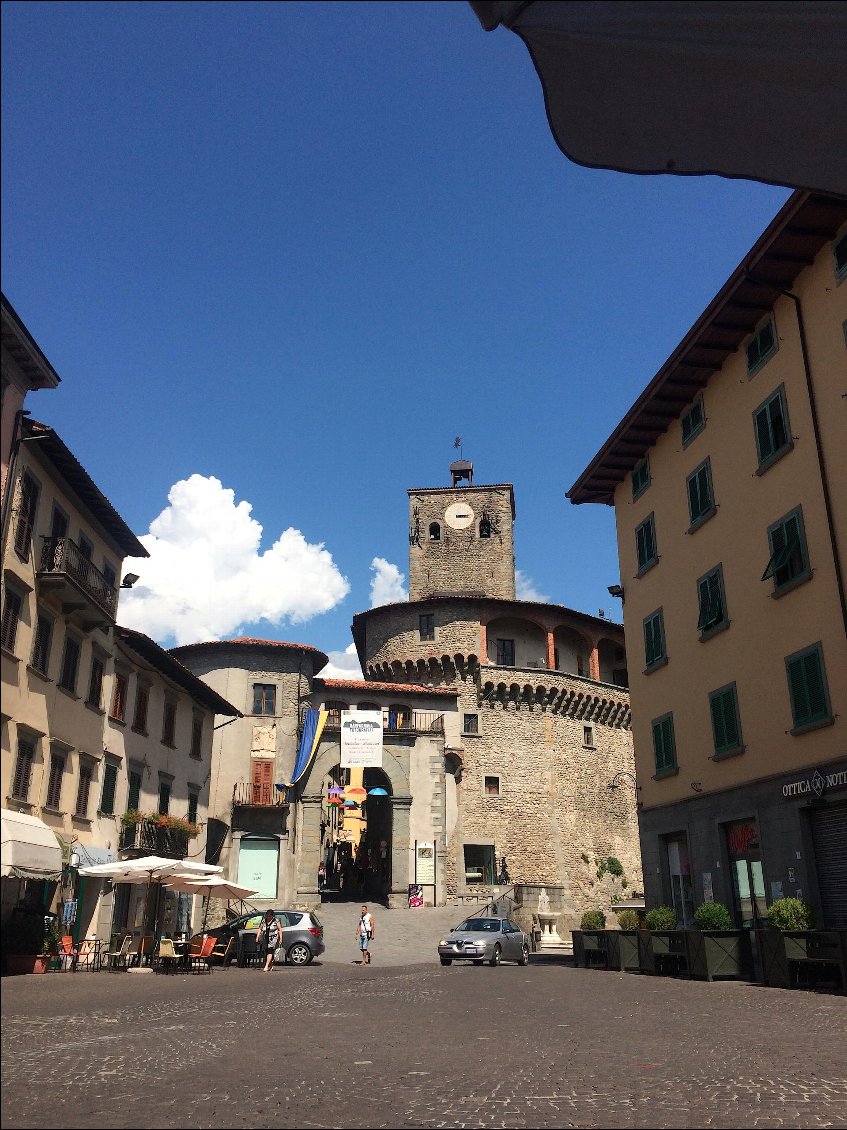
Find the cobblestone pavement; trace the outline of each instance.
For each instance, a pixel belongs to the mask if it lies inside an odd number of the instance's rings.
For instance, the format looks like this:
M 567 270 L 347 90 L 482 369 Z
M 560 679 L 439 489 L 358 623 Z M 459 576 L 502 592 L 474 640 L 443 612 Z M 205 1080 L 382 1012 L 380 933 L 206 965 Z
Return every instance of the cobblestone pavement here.
M 267 976 L 254 969 L 215 970 L 211 976 L 87 973 L 5 978 L 2 998 L 2 1114 L 5 1128 L 268 1127 L 558 1128 L 571 1127 L 842 1127 L 847 1125 L 847 997 L 729 983 L 705 983 L 576 969 L 561 962 L 538 962 L 526 968 L 418 965 L 385 968 L 324 964 L 276 970 Z

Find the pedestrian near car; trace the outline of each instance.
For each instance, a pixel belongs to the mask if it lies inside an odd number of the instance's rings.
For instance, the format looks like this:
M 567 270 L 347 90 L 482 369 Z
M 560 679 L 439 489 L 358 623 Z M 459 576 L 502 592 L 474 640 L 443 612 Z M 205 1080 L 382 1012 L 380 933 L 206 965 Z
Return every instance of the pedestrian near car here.
M 323 891 L 326 885 L 327 879 L 327 870 L 325 862 L 321 861 L 319 864 L 317 877 L 319 893 Z
M 375 937 L 375 930 L 373 917 L 368 910 L 367 905 L 362 905 L 360 921 L 357 926 L 355 935 L 358 939 L 361 956 L 359 963 L 360 967 L 370 963 L 371 957 L 369 948 L 370 942 Z
M 257 943 L 266 947 L 266 957 L 263 972 L 269 972 L 272 968 L 276 949 L 282 944 L 283 929 L 280 923 L 274 914 L 273 910 L 268 909 L 256 935 Z

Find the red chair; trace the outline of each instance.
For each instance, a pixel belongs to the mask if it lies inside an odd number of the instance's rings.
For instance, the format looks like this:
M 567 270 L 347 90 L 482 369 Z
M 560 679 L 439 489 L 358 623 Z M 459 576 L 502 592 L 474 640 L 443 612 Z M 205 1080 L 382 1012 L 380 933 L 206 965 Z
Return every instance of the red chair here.
M 202 941 L 199 947 L 192 945 L 189 950 L 188 959 L 191 972 L 204 972 L 204 966 L 206 972 L 211 973 L 212 969 L 211 962 L 211 956 L 216 944 L 216 939 L 213 935 L 202 939 Z
M 78 956 L 78 952 L 74 945 L 74 941 L 72 936 L 62 936 L 59 943 L 58 954 L 62 971 L 73 970 Z

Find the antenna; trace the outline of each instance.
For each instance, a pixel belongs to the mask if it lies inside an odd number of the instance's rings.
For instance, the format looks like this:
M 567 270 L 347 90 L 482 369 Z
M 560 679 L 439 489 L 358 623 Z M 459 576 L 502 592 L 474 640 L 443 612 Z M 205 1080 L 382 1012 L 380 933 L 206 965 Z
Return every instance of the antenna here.
M 463 458 L 463 453 L 462 440 L 461 436 L 456 436 L 453 444 L 454 448 L 459 450 L 460 454 L 460 458 Z

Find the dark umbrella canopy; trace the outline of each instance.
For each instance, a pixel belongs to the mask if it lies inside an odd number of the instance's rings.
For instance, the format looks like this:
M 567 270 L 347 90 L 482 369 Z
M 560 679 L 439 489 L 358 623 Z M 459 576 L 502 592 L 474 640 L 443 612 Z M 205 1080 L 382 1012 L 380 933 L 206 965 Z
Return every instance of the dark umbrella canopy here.
M 719 174 L 835 194 L 847 194 L 847 83 L 843 80 L 847 53 L 847 3 L 822 0 L 662 0 L 658 2 L 470 0 L 484 29 L 509 28 L 525 42 L 542 84 L 551 132 L 565 155 L 578 164 L 635 173 Z

